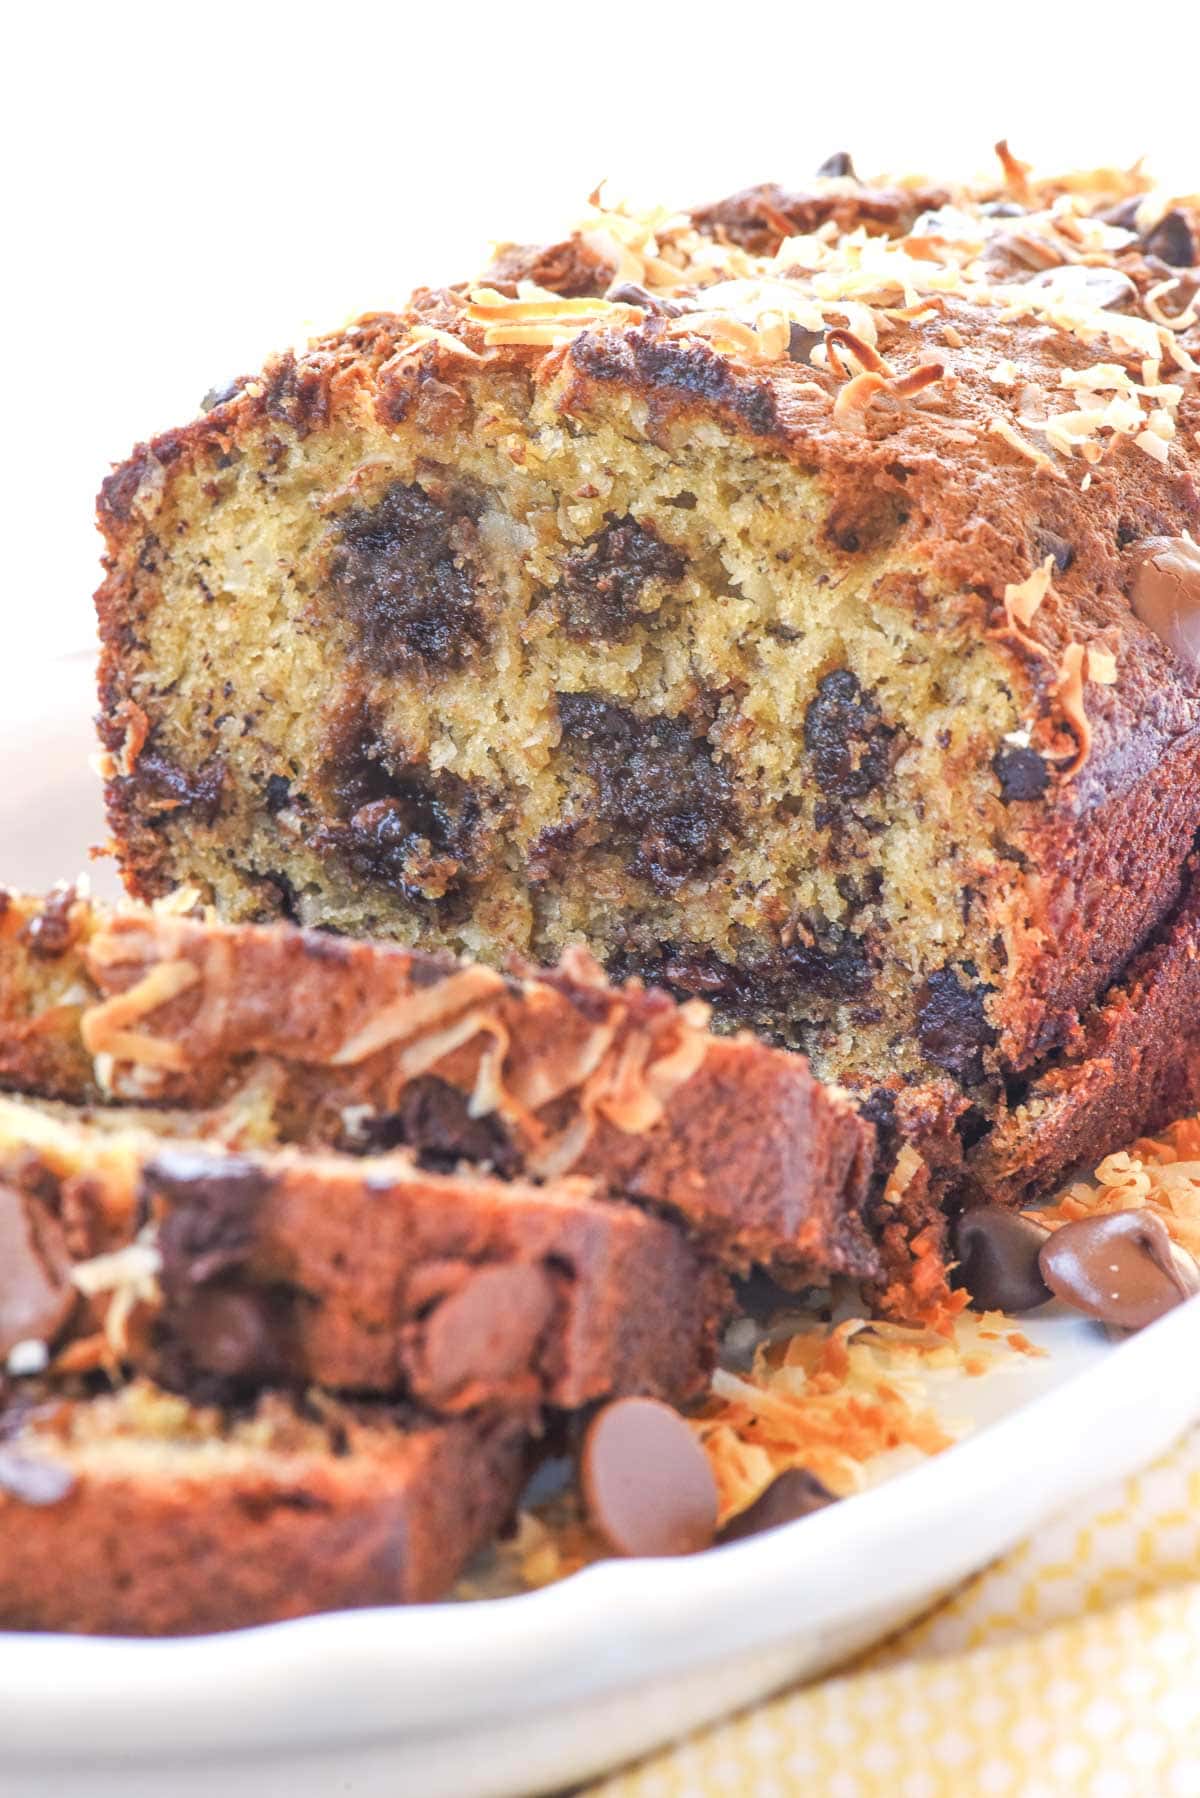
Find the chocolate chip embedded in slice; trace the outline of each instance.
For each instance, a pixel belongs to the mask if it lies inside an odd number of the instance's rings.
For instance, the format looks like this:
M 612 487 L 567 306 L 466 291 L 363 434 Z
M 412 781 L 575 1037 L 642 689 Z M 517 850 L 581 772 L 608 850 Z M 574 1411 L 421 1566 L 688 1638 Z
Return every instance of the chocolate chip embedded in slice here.
M 1039 1253 L 1049 1234 L 1044 1226 L 995 1204 L 970 1208 L 957 1219 L 954 1228 L 955 1253 L 959 1263 L 959 1281 L 970 1294 L 972 1309 L 1023 1312 L 1045 1304 L 1053 1296 L 1039 1269 Z
M 1002 803 L 1035 801 L 1044 794 L 1049 783 L 1049 770 L 1043 758 L 1031 747 L 1006 745 L 997 751 L 992 762 L 992 768 L 1000 784 Z
M 751 1505 L 731 1518 L 718 1533 L 717 1542 L 722 1545 L 774 1529 L 811 1514 L 837 1501 L 837 1496 L 805 1468 L 791 1468 L 778 1475 Z
M 996 1041 L 996 1030 L 988 1023 L 984 1003 L 986 989 L 971 966 L 965 964 L 962 971 L 969 985 L 950 966 L 931 973 L 918 991 L 917 1035 L 924 1056 L 966 1085 L 978 1084 L 984 1074 L 983 1051 Z
M 1150 1211 L 1138 1209 L 1082 1218 L 1054 1230 L 1039 1252 L 1040 1273 L 1056 1297 L 1100 1321 L 1125 1329 L 1140 1329 L 1200 1291 L 1200 1265 L 1173 1241 L 1161 1220 Z
M 529 1370 L 532 1382 L 537 1344 L 552 1316 L 555 1300 L 552 1277 L 538 1264 L 491 1265 L 474 1272 L 432 1311 L 425 1329 L 423 1346 L 413 1370 L 413 1386 L 419 1394 L 443 1403 L 480 1385 L 504 1385 Z
M 830 178 L 843 178 L 858 179 L 850 153 L 839 150 L 823 161 L 816 171 L 817 177 Z
M 0 1361 L 19 1343 L 32 1340 L 51 1342 L 65 1323 L 75 1303 L 76 1294 L 70 1278 L 71 1263 L 60 1225 L 48 1210 L 12 1187 L 0 1184 Z
M 1150 537 L 1140 542 L 1133 553 L 1135 570 L 1129 596 L 1133 612 L 1182 660 L 1200 670 L 1200 546 L 1189 537 Z
M 582 1490 L 591 1521 L 617 1554 L 633 1556 L 677 1555 L 694 1552 L 712 1544 L 719 1505 L 716 1484 L 709 1461 L 694 1432 L 680 1414 L 658 1400 L 628 1397 L 608 1404 L 593 1418 L 585 1436 L 581 1465 Z

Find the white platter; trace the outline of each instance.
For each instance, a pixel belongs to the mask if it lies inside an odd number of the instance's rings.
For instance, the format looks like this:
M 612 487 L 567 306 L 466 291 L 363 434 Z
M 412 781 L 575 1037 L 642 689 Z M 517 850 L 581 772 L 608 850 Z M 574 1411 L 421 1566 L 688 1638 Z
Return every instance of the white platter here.
M 966 1384 L 953 1402 L 969 1406 L 979 1428 L 946 1454 L 780 1532 L 689 1560 L 605 1563 L 541 1592 L 486 1603 L 353 1612 L 218 1637 L 152 1643 L 0 1634 L 0 1793 L 7 1798 L 198 1798 L 330 1797 L 506 1798 L 561 1788 L 656 1746 L 690 1727 L 827 1667 L 889 1632 L 1090 1488 L 1144 1464 L 1200 1413 L 1200 1299 L 1118 1346 L 1097 1327 L 1049 1312 L 1025 1321 L 1026 1332 L 1050 1352 Z M 39 672 L 0 672 L 0 873 L 7 880 L 42 886 L 83 866 L 82 845 L 103 835 L 89 754 L 90 673 L 86 657 L 70 657 Z

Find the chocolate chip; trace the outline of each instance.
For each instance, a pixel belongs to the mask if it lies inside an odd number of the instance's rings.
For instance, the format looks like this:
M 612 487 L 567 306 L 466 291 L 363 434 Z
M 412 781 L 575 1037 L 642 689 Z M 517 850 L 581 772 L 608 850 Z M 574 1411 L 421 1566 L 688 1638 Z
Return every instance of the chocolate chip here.
M 980 211 L 984 216 L 1009 219 L 1025 216 L 1026 209 L 1016 202 L 1009 200 L 987 202 L 981 206 Z
M 877 703 L 849 669 L 833 670 L 822 678 L 806 712 L 803 730 L 805 747 L 812 760 L 817 785 L 826 796 L 846 799 L 863 797 L 881 785 L 889 773 L 894 730 L 883 722 Z
M 1135 570 L 1129 599 L 1135 615 L 1159 637 L 1181 660 L 1200 670 L 1200 545 L 1187 537 L 1150 537 L 1139 543 L 1134 556 Z
M 1095 214 L 1102 222 L 1121 229 L 1132 231 L 1136 229 L 1136 219 L 1144 196 L 1136 194 Z
M 75 1484 L 75 1476 L 69 1469 L 56 1462 L 36 1459 L 12 1448 L 0 1448 L 0 1491 L 32 1507 L 47 1507 L 59 1503 L 69 1495 Z
M 164 1316 L 164 1327 L 188 1365 L 220 1378 L 242 1381 L 269 1382 L 283 1378 L 287 1371 L 288 1307 L 280 1295 L 231 1287 L 208 1287 L 187 1295 Z
M 60 1223 L 42 1204 L 8 1185 L 0 1184 L 0 1361 L 4 1360 L 15 1345 L 28 1340 L 51 1342 L 67 1321 L 76 1300 L 71 1278 L 71 1263 Z
M 380 674 L 392 675 L 413 664 L 442 668 L 458 666 L 483 639 L 484 623 L 479 607 L 479 581 L 474 559 L 477 500 L 466 490 L 445 504 L 417 484 L 395 482 L 375 505 L 345 512 L 332 531 L 328 567 L 329 595 L 357 633 L 358 646 L 366 662 Z
M 630 517 L 609 520 L 605 527 L 578 550 L 571 551 L 564 559 L 562 584 L 555 598 L 566 634 L 578 640 L 620 640 L 639 618 L 638 599 L 649 581 L 679 582 L 686 565 L 680 553 L 659 539 L 653 530 Z
M 475 1384 L 500 1385 L 532 1372 L 538 1342 L 554 1311 L 555 1296 L 552 1278 L 539 1264 L 519 1264 L 486 1266 L 474 1272 L 455 1291 L 438 1303 L 428 1317 L 413 1383 L 419 1393 L 443 1402 Z
M 988 1204 L 972 1208 L 962 1213 L 954 1224 L 954 1246 L 959 1265 L 957 1280 L 969 1292 L 973 1309 L 1019 1313 L 1036 1308 L 1052 1297 L 1039 1269 L 1038 1255 L 1049 1234 L 1045 1227 L 1001 1206 Z
M 747 1538 L 782 1526 L 826 1507 L 836 1501 L 836 1497 L 807 1469 L 791 1468 L 776 1476 L 753 1503 L 730 1519 L 719 1532 L 716 1539 L 721 1545 Z
M 1190 267 L 1196 265 L 1198 258 L 1196 240 L 1187 216 L 1179 208 L 1173 208 L 1142 236 L 1142 245 L 1147 254 L 1156 256 L 1172 267 Z
M 289 805 L 291 798 L 291 783 L 287 778 L 278 774 L 272 774 L 267 779 L 264 795 L 265 808 L 270 815 L 275 816 Z
M 984 1003 L 987 990 L 968 963 L 961 970 L 969 983 L 964 985 L 959 973 L 948 967 L 935 971 L 925 980 L 917 995 L 917 1036 L 925 1057 L 966 1085 L 976 1084 L 984 1076 L 983 1051 L 996 1041 L 996 1033 L 987 1020 Z
M 849 152 L 839 151 L 827 158 L 816 170 L 817 176 L 827 178 L 845 178 L 858 179 Z
M 423 1075 L 405 1085 L 397 1110 L 364 1120 L 356 1129 L 355 1149 L 372 1153 L 385 1152 L 403 1145 L 414 1149 L 421 1167 L 434 1171 L 450 1172 L 462 1161 L 488 1165 L 503 1178 L 513 1177 L 520 1168 L 520 1157 L 503 1122 L 494 1112 L 477 1118 L 470 1113 L 470 1094 L 433 1075 Z
M 1043 527 L 1035 531 L 1033 540 L 1036 558 L 1039 563 L 1043 563 L 1048 556 L 1053 559 L 1055 570 L 1060 574 L 1067 572 L 1075 558 L 1075 548 L 1066 540 L 1053 531 Z
M 1014 802 L 1027 802 L 1041 798 L 1049 783 L 1049 769 L 1038 752 L 1028 747 L 1004 746 L 993 756 L 992 767 L 1000 785 L 1002 801 L 1006 804 Z
M 266 1171 L 248 1157 L 180 1148 L 163 1148 L 145 1167 L 142 1183 L 143 1197 L 165 1212 L 157 1232 L 165 1292 L 198 1286 L 242 1267 L 251 1252 L 257 1210 L 270 1185 Z
M 618 1554 L 634 1556 L 680 1555 L 709 1547 L 715 1532 L 718 1504 L 716 1482 L 707 1457 L 695 1434 L 679 1413 L 655 1399 L 633 1397 L 616 1400 L 599 1411 L 589 1424 L 582 1451 L 581 1482 L 588 1514 L 594 1526 Z
M 825 331 L 808 329 L 795 322 L 789 324 L 789 336 L 787 353 L 790 360 L 808 365 L 811 361 L 811 353 L 815 348 L 824 343 Z
M 1161 1220 L 1148 1210 L 1135 1209 L 1077 1219 L 1054 1230 L 1039 1252 L 1040 1271 L 1051 1292 L 1066 1303 L 1103 1322 L 1125 1329 L 1141 1329 L 1200 1291 L 1200 1265 L 1173 1241 Z

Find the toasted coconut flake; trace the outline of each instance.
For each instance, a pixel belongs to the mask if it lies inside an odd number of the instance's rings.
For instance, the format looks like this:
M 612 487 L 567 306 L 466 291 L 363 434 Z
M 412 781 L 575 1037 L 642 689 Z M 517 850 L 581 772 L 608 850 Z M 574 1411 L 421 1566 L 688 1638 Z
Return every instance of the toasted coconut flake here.
M 836 422 L 845 422 L 852 418 L 860 418 L 880 392 L 888 391 L 889 385 L 887 377 L 879 373 L 865 372 L 852 378 L 839 391 L 833 407 L 833 416 Z
M 117 1059 L 142 1060 L 157 1066 L 177 1065 L 170 1059 L 158 1057 L 158 1051 L 147 1046 L 154 1040 L 129 1031 L 128 1027 L 157 1010 L 192 987 L 201 979 L 200 970 L 189 960 L 175 960 L 156 964 L 131 988 L 87 1010 L 81 1018 L 80 1031 L 84 1046 L 90 1055 L 113 1054 Z M 159 1049 L 178 1053 L 177 1045 L 159 1045 Z
M 873 372 L 889 378 L 892 374 L 891 368 L 872 345 L 866 342 L 851 330 L 838 327 L 826 331 L 824 340 L 831 369 L 839 379 L 845 380 L 851 372 L 845 367 L 837 353 L 839 347 L 844 348 L 855 358 L 861 371 Z
M 354 1065 L 390 1045 L 413 1038 L 434 1026 L 442 1026 L 466 1008 L 496 997 L 504 990 L 504 979 L 492 969 L 476 965 L 458 970 L 433 986 L 403 996 L 384 1008 L 344 1042 L 331 1059 L 332 1066 Z
M 1008 421 L 998 416 L 989 421 L 988 428 L 990 433 L 1000 438 L 1019 454 L 1039 468 L 1061 480 L 1066 478 L 1048 456 L 1022 437 Z
M 1073 641 L 1066 645 L 1060 661 L 1059 672 L 1053 688 L 1059 707 L 1077 741 L 1077 753 L 1062 770 L 1063 781 L 1073 779 L 1090 755 L 1093 733 L 1084 704 L 1084 685 L 1088 680 L 1109 686 L 1115 682 L 1117 671 L 1115 657 L 1101 646 L 1085 646 Z

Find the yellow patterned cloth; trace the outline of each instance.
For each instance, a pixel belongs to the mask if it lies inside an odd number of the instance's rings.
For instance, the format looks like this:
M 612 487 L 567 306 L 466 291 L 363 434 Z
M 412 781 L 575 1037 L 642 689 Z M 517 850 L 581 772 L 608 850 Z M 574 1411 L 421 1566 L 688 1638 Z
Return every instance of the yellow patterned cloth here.
M 1200 1427 L 1156 1463 L 1061 1517 L 965 1585 L 939 1609 L 840 1673 L 712 1727 L 593 1790 L 592 1798 L 957 1798 L 1200 1798 Z

